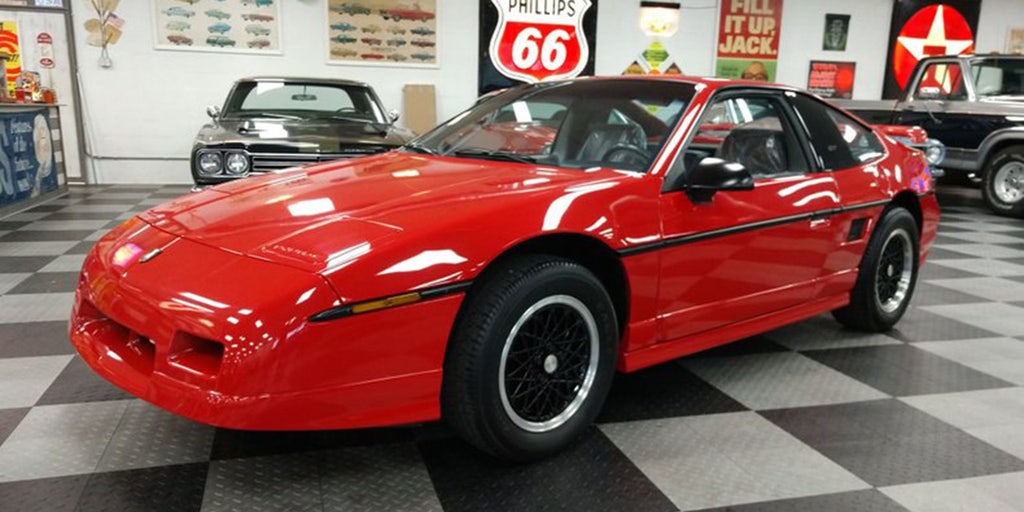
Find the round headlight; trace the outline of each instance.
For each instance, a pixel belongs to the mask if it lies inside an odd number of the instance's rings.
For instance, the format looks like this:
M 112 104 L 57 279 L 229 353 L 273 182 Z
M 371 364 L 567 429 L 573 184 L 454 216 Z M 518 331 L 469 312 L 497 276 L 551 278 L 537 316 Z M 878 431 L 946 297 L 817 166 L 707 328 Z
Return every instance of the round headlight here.
M 234 175 L 241 175 L 246 173 L 249 168 L 249 162 L 248 158 L 244 153 L 236 152 L 228 153 L 225 166 L 228 173 Z
M 946 155 L 946 151 L 944 146 L 936 141 L 929 140 L 928 145 L 925 151 L 925 155 L 928 162 L 931 166 L 937 166 L 942 163 Z
M 209 175 L 213 175 L 218 173 L 221 171 L 223 163 L 221 154 L 217 152 L 208 152 L 200 154 L 198 162 L 199 169 L 202 174 Z

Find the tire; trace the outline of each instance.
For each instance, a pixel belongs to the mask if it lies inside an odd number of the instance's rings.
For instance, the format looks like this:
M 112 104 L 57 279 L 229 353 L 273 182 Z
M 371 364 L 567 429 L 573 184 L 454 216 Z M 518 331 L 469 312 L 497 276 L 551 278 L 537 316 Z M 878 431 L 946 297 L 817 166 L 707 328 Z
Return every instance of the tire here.
M 982 187 L 983 199 L 990 210 L 999 215 L 1017 218 L 1024 218 L 1024 146 L 1019 145 L 1005 148 L 993 155 L 986 166 Z
M 913 216 L 903 207 L 893 207 L 884 212 L 870 240 L 860 265 L 857 280 L 852 291 L 850 304 L 832 312 L 835 319 L 848 328 L 872 332 L 884 332 L 892 328 L 904 314 L 911 300 L 918 276 L 920 247 L 919 228 Z
M 514 256 L 487 271 L 465 298 L 446 353 L 441 401 L 442 417 L 465 441 L 499 458 L 516 462 L 541 459 L 567 447 L 592 424 L 605 400 L 613 377 L 618 341 L 618 329 L 611 299 L 599 280 L 585 268 L 569 260 L 541 255 Z M 559 322 L 570 327 L 551 327 Z

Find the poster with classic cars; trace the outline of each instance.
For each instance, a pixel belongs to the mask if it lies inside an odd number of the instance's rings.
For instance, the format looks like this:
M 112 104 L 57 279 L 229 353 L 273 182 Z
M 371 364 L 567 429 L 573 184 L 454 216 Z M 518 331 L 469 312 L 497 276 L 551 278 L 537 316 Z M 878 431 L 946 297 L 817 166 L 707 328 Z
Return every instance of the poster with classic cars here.
M 438 6 L 437 0 L 328 0 L 327 5 L 328 64 L 343 64 L 425 67 L 437 67 Z
M 281 54 L 280 33 L 281 0 L 153 0 L 154 10 L 156 45 L 157 49 L 275 54 Z

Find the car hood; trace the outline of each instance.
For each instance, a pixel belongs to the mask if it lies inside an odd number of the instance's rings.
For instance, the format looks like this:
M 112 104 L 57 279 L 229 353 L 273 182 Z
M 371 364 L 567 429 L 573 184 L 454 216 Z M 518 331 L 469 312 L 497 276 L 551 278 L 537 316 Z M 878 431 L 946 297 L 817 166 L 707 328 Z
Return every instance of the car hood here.
M 375 152 L 385 148 L 399 146 L 411 139 L 413 134 L 404 129 L 381 123 L 362 123 L 328 120 L 287 120 L 263 118 L 241 120 L 226 119 L 203 127 L 197 138 L 197 144 L 205 146 L 226 145 L 245 148 L 255 152 L 274 152 L 283 151 L 333 153 L 350 151 L 353 146 L 366 146 Z
M 583 170 L 547 168 L 524 164 L 440 157 L 401 152 L 391 153 L 306 167 L 299 171 L 254 177 L 209 188 L 156 207 L 142 214 L 141 219 L 164 231 L 215 247 L 316 272 L 333 271 L 403 232 L 413 237 L 438 230 L 440 226 L 461 226 L 466 218 L 486 214 L 487 209 L 542 208 L 570 186 L 621 179 L 628 174 L 607 169 Z

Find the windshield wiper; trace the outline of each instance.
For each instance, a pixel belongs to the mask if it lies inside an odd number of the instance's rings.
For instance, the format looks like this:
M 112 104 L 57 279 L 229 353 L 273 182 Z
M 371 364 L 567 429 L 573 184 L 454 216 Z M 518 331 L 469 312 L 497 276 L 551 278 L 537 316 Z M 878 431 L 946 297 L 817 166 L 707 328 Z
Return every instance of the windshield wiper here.
M 484 149 L 465 149 L 463 150 L 456 150 L 450 154 L 454 156 L 459 157 L 487 159 L 532 164 L 538 163 L 534 157 Z
M 279 119 L 298 120 L 304 119 L 298 116 L 284 114 L 257 112 L 251 113 L 236 113 L 235 115 L 242 118 L 264 117 L 271 118 Z
M 432 149 L 422 145 L 421 143 L 412 142 L 406 144 L 402 146 L 403 149 L 414 152 L 419 153 L 433 155 L 438 155 L 438 152 Z

